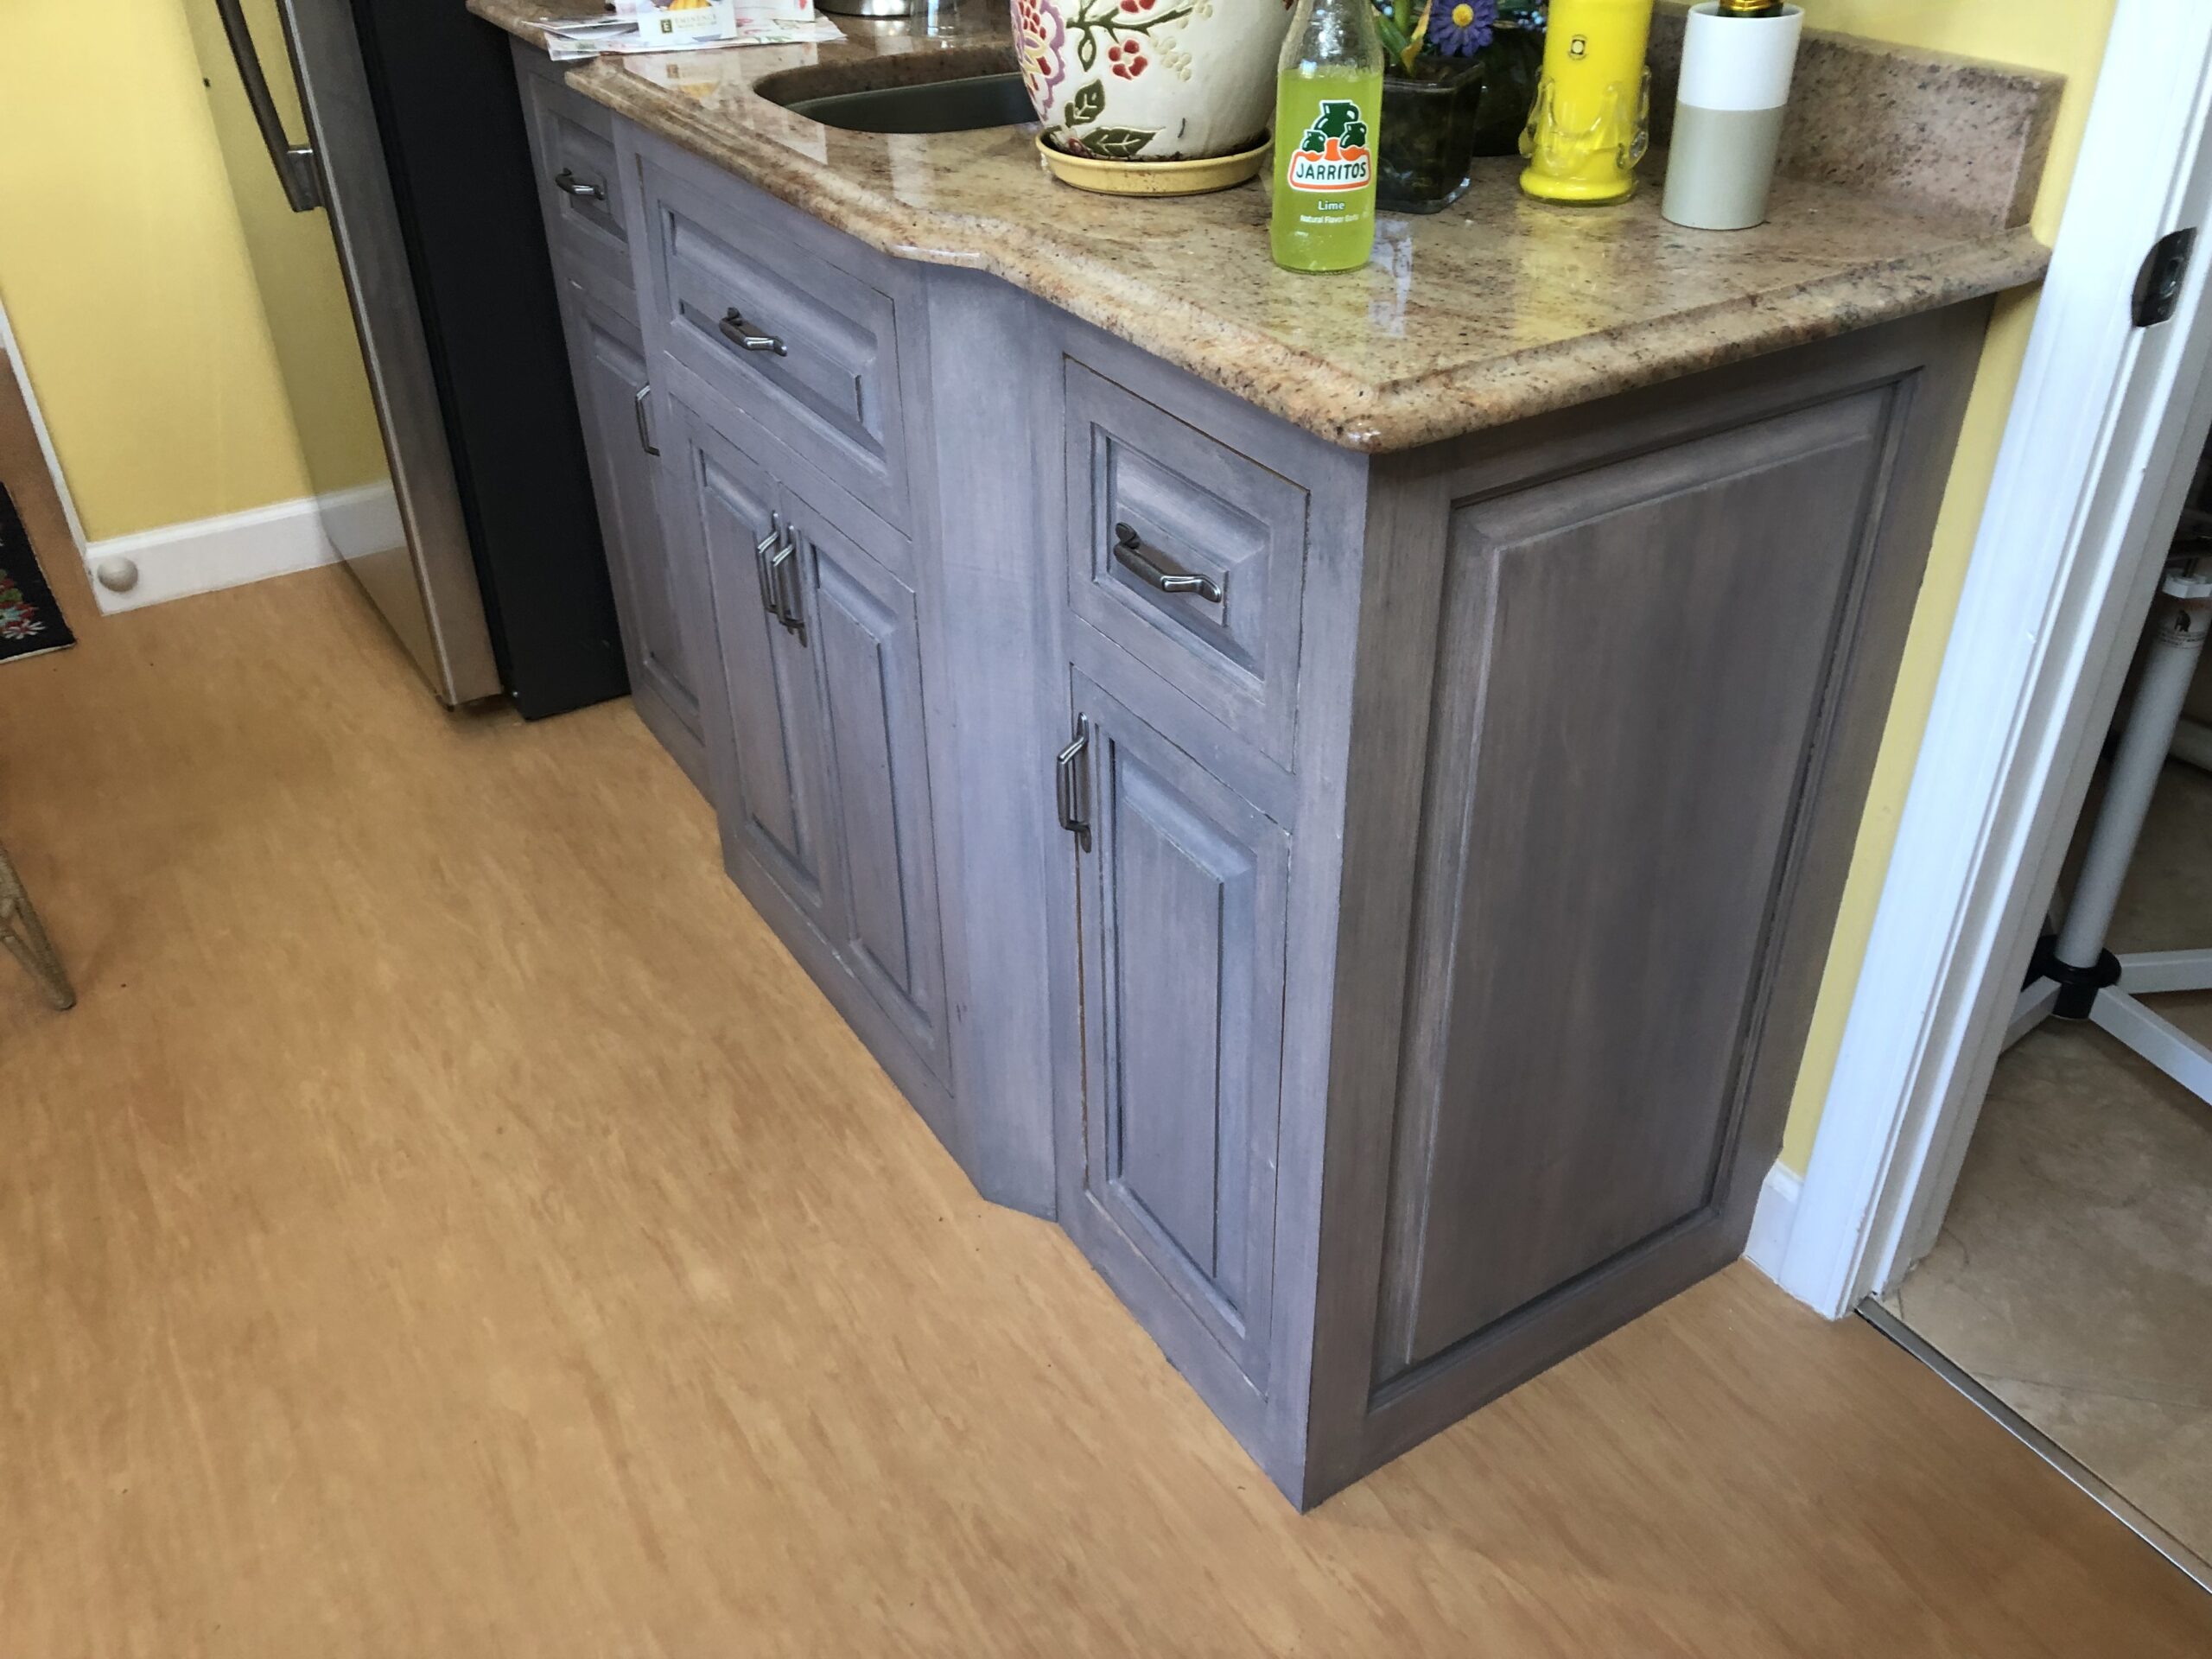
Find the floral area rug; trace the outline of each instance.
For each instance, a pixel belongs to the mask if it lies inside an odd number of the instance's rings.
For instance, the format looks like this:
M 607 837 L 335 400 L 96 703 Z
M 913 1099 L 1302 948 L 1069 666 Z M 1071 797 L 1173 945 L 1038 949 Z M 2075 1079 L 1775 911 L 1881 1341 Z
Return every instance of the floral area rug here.
M 0 486 L 0 664 L 63 648 L 76 642 L 36 562 L 17 511 L 3 486 Z

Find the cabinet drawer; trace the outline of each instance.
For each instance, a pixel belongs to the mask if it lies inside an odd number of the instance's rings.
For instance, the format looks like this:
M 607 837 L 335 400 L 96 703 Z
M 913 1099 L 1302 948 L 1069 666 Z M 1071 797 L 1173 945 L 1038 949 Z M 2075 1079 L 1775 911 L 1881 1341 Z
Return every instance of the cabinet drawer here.
M 550 245 L 558 275 L 628 314 L 635 314 L 634 283 L 628 232 L 631 183 L 619 164 L 611 113 L 572 90 L 542 64 L 518 77 L 524 90 Z
M 1292 765 L 1308 503 L 1306 489 L 1071 358 L 1065 366 L 1068 600 L 1071 611 L 1203 706 L 1243 740 L 1285 768 Z
M 680 366 L 893 525 L 904 524 L 906 486 L 893 299 L 856 270 L 868 261 L 836 259 L 845 239 L 726 175 L 703 179 L 656 155 L 645 168 L 653 308 L 661 346 Z

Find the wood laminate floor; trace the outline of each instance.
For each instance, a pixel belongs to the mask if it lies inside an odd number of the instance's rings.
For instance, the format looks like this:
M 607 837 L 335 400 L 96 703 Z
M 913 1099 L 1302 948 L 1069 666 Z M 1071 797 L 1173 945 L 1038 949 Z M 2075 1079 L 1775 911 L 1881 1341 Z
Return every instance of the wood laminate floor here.
M 1300 1518 L 1268 1486 L 1055 1229 L 984 1205 L 718 870 L 710 815 L 623 704 L 538 725 L 438 713 L 341 575 L 316 572 L 103 621 L 61 569 L 79 649 L 0 668 L 0 823 L 79 980 L 81 1006 L 54 1015 L 16 975 L 0 985 L 0 1655 L 318 1659 L 922 1654 L 1631 1656 L 2190 1655 L 2212 1652 L 2212 1602 L 1940 1382 L 1859 1322 L 1826 1325 L 1739 1265 Z

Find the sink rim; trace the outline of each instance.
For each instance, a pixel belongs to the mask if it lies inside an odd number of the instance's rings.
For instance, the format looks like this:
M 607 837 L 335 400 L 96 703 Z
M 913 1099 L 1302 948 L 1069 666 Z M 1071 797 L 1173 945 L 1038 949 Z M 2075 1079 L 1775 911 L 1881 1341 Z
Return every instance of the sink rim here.
M 940 136 L 964 132 L 1001 132 L 1036 126 L 1037 119 L 1020 77 L 1013 73 L 998 73 L 809 95 L 782 106 L 802 118 L 835 130 L 885 136 Z M 947 120 L 947 111 L 934 103 L 938 92 L 955 91 L 995 117 L 982 120 Z M 890 124 L 878 124 L 888 106 Z
M 804 65 L 773 72 L 752 83 L 750 91 L 779 107 L 790 108 L 796 103 L 837 96 L 919 87 L 1020 73 L 1020 67 L 1011 43 L 951 47 L 934 53 L 906 53 L 851 61 Z

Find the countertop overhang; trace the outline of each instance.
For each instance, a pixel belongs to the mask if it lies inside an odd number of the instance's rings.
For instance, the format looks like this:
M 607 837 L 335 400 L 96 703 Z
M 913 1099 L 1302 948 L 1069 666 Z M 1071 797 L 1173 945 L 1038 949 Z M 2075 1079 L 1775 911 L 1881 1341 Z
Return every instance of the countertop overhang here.
M 1268 196 L 1259 184 L 1205 196 L 1158 200 L 1095 196 L 1052 181 L 1034 152 L 1034 126 L 929 135 L 879 135 L 823 127 L 753 90 L 767 75 L 804 66 L 849 67 L 854 86 L 915 78 L 927 54 L 958 51 L 974 60 L 1008 44 L 1006 12 L 979 5 L 926 24 L 839 19 L 845 42 L 589 60 L 569 71 L 569 84 L 595 101 L 881 251 L 900 258 L 988 271 L 1336 444 L 1368 453 L 1407 449 L 2040 280 L 2050 256 L 2026 226 L 2061 83 L 2050 76 L 1811 34 L 1769 224 L 1738 233 L 1688 232 L 1659 217 L 1662 156 L 1645 161 L 1643 189 L 1624 205 L 1561 209 L 1522 196 L 1516 159 L 1482 160 L 1462 200 L 1431 218 L 1382 214 L 1374 257 L 1359 271 L 1318 276 L 1281 270 L 1267 251 Z M 473 12 L 529 42 L 543 44 L 535 20 L 596 13 L 594 0 L 467 0 Z M 1655 113 L 1670 102 L 1679 16 L 1663 13 L 1654 48 Z

